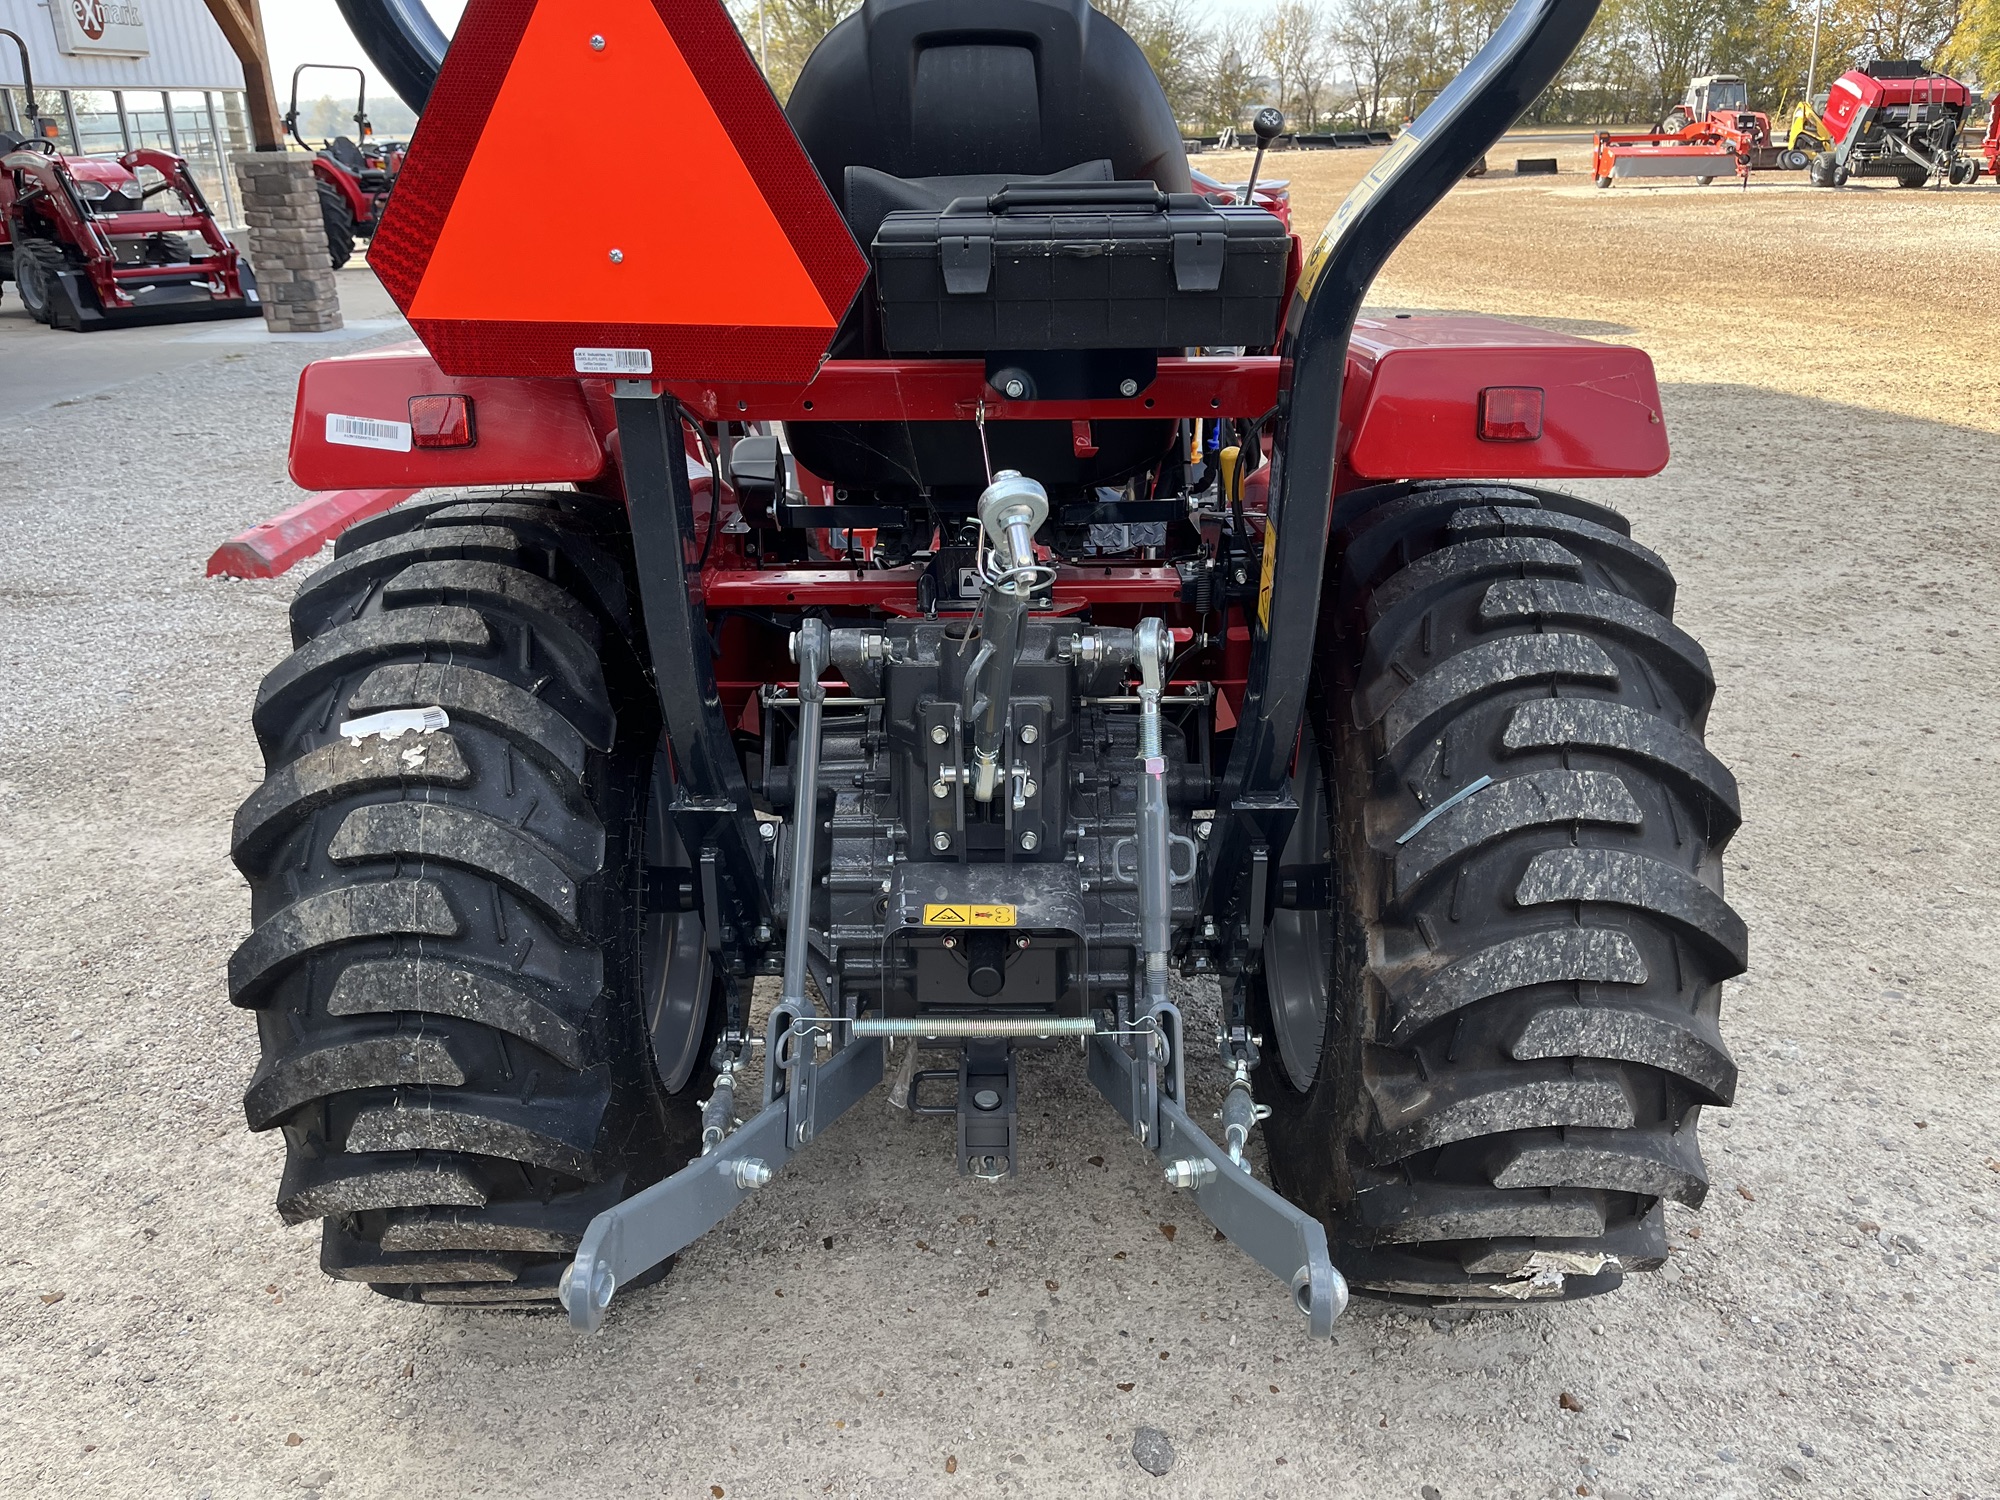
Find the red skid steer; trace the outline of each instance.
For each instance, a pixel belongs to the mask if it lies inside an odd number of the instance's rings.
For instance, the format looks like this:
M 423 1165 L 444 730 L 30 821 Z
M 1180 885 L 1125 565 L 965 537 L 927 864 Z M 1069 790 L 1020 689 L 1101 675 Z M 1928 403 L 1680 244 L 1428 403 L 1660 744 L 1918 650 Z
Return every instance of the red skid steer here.
M 308 488 L 422 486 L 425 496 L 352 529 L 291 605 L 297 652 L 266 679 L 251 717 L 269 769 L 234 825 L 253 916 L 228 978 L 263 1042 L 245 1113 L 287 1144 L 279 1213 L 320 1224 L 325 1272 L 416 1304 L 556 1307 L 586 1330 L 842 1121 L 843 1151 L 881 1152 L 890 1110 L 947 1118 L 959 1172 L 998 1182 L 1050 1143 L 1121 1126 L 1324 1338 L 1351 1296 L 1510 1307 L 1601 1294 L 1665 1261 L 1664 1203 L 1702 1201 L 1698 1115 L 1732 1099 L 1737 1073 L 1717 1026 L 1721 983 L 1745 967 L 1745 926 L 1723 898 L 1720 853 L 1740 819 L 1735 782 L 1700 739 L 1714 682 L 1704 653 L 1673 621 L 1674 579 L 1617 514 L 1551 481 L 1656 474 L 1668 458 L 1659 394 L 1645 354 L 1480 317 L 1363 316 L 1361 299 L 1389 253 L 1539 95 L 1585 34 L 1596 0 L 1521 0 L 1466 70 L 1384 154 L 1309 253 L 1265 207 L 1196 193 L 1172 110 L 1137 44 L 1082 0 L 869 0 L 825 36 L 781 110 L 719 0 L 471 0 L 448 50 L 395 0 L 342 0 L 377 63 L 425 115 L 369 258 L 423 344 L 313 364 L 301 381 L 290 467 Z M 528 284 L 491 253 L 552 98 L 641 101 L 706 186 L 700 207 L 631 192 L 623 158 L 576 159 L 564 227 Z M 1053 1121 L 1021 1105 L 1025 1053 L 1075 1059 L 1111 1111 Z

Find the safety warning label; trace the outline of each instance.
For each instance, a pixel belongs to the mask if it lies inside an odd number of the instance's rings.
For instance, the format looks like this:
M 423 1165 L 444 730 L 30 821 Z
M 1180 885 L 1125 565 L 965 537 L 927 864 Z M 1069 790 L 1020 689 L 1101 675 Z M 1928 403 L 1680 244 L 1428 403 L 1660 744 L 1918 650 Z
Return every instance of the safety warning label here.
M 1017 925 L 1017 908 L 1011 905 L 928 904 L 924 908 L 923 923 L 928 926 L 1013 927 Z

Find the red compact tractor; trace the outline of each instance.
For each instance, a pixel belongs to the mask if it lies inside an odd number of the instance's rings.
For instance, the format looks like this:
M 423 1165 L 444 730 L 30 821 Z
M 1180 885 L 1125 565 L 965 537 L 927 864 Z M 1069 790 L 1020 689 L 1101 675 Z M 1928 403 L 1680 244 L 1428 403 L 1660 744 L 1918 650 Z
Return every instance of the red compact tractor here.
M 1829 146 L 1813 158 L 1808 176 L 1814 186 L 1839 187 L 1857 175 L 1894 177 L 1902 187 L 1916 188 L 1934 180 L 1939 184 L 1965 185 L 1977 180 L 1980 158 L 1960 150 L 1973 99 L 1968 87 L 1915 61 L 1880 60 L 1847 72 L 1833 82 L 1822 119 Z
M 1616 178 L 1694 177 L 1698 185 L 1707 186 L 1718 176 L 1734 174 L 1747 186 L 1750 171 L 1775 168 L 1802 169 L 1808 164 L 1804 153 L 1774 145 L 1768 115 L 1750 108 L 1746 82 L 1735 75 L 1708 75 L 1692 80 L 1683 98 L 1651 132 L 1633 134 L 1597 133 L 1592 174 L 1599 188 L 1609 187 Z
M 167 151 L 144 147 L 118 156 L 74 156 L 60 152 L 54 122 L 31 117 L 27 137 L 0 130 L 0 281 L 12 279 L 30 317 L 56 328 L 84 332 L 113 326 L 258 315 L 258 296 L 251 266 L 223 234 L 183 159 Z M 26 44 L 11 31 L 0 31 L 17 44 L 30 101 L 35 98 Z
M 405 142 L 377 142 L 366 111 L 366 75 L 361 68 L 342 65 L 303 64 L 294 69 L 289 107 L 283 121 L 287 132 L 302 148 L 315 153 L 314 170 L 332 268 L 339 269 L 351 258 L 357 239 L 373 238 L 402 165 L 406 149 Z M 353 118 L 359 139 L 336 136 L 315 149 L 299 134 L 299 84 L 301 75 L 310 70 L 356 73 L 357 81 L 356 109 Z
M 1476 316 L 1361 315 L 1382 262 L 1541 93 L 1584 35 L 1597 0 L 1520 0 L 1486 47 L 1374 166 L 1309 253 L 1265 208 L 1195 194 L 1175 117 L 1137 44 L 1082 0 L 869 0 L 825 36 L 781 111 L 719 0 L 470 0 L 448 52 L 418 45 L 396 0 L 343 0 L 363 40 L 414 101 L 436 89 L 369 259 L 423 343 L 312 364 L 300 384 L 290 470 L 308 488 L 425 486 L 424 496 L 352 529 L 292 602 L 293 655 L 264 681 L 251 718 L 269 769 L 234 824 L 253 920 L 228 976 L 263 1041 L 245 1112 L 286 1144 L 279 1213 L 321 1225 L 325 1272 L 412 1302 L 562 1307 L 586 1330 L 843 1119 L 840 1151 L 877 1154 L 893 1111 L 946 1118 L 960 1173 L 994 1181 L 1118 1121 L 1323 1338 L 1350 1296 L 1513 1307 L 1598 1294 L 1666 1259 L 1664 1203 L 1703 1200 L 1697 1118 L 1736 1089 L 1718 1018 L 1722 983 L 1746 965 L 1745 925 L 1723 898 L 1721 852 L 1740 820 L 1735 781 L 1701 740 L 1714 680 L 1704 652 L 1673 620 L 1675 580 L 1620 516 L 1551 482 L 1656 473 L 1668 459 L 1659 391 L 1645 353 Z M 553 98 L 638 106 L 703 188 L 699 202 L 631 191 L 624 156 L 572 161 L 564 223 L 527 282 L 491 254 Z M 1060 1119 L 1023 1105 L 1022 1056 L 1082 1070 L 1112 1113 Z

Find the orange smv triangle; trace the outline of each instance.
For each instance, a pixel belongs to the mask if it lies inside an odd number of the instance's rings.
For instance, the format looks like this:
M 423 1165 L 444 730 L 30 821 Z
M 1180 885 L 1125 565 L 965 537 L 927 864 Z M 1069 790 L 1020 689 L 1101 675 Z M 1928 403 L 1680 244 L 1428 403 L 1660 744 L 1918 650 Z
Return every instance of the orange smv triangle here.
M 544 0 L 528 21 L 407 312 L 413 319 L 833 329 L 843 309 L 830 310 L 651 0 L 596 0 L 588 9 Z M 617 133 L 601 141 L 560 122 L 579 115 L 608 123 Z

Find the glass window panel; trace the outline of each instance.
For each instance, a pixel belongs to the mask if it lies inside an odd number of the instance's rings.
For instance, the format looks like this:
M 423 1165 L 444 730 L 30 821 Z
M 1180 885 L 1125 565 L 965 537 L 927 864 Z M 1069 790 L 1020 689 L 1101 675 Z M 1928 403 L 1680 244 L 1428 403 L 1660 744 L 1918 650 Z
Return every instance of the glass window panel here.
M 110 91 L 73 91 L 71 103 L 78 129 L 81 150 L 87 154 L 118 155 L 126 149 L 115 100 Z
M 172 150 L 172 140 L 168 130 L 164 94 L 148 91 L 126 91 L 124 96 L 133 147 L 148 146 Z
M 56 123 L 59 138 L 65 149 L 69 149 L 72 144 L 69 139 L 62 91 L 37 89 L 35 98 L 36 114 Z M 0 87 L 0 92 L 4 92 L 12 109 L 13 121 L 8 128 L 26 133 L 29 114 L 25 90 L 18 86 Z M 8 111 L 0 108 L 0 120 L 5 120 Z
M 244 94 L 240 91 L 224 91 L 217 95 L 228 147 L 230 153 L 247 152 L 252 148 L 248 125 Z
M 192 175 L 213 208 L 225 202 L 222 182 L 223 160 L 208 113 L 206 95 L 200 92 L 180 91 L 169 95 L 180 153 L 187 161 Z

